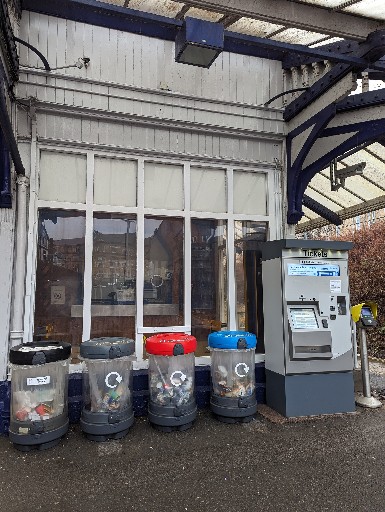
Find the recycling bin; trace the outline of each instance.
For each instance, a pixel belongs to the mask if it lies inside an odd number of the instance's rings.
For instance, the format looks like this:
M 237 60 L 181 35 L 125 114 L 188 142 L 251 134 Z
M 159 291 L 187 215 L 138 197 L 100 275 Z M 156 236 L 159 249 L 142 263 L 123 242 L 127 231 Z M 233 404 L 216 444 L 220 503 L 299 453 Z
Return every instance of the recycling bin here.
M 15 448 L 21 451 L 28 451 L 35 449 L 43 450 L 56 445 L 66 433 L 69 425 L 68 414 L 68 375 L 69 359 L 71 352 L 71 344 L 62 342 L 49 340 L 21 344 L 10 349 L 11 387 L 11 404 L 9 437 Z
M 227 423 L 248 422 L 255 418 L 257 406 L 255 383 L 255 349 L 257 341 L 254 334 L 243 331 L 218 331 L 210 334 L 208 338 L 211 357 L 211 374 L 212 386 L 210 400 L 210 409 L 219 420 Z
M 83 376 L 83 407 L 80 421 L 83 432 L 88 439 L 95 441 L 106 441 L 110 439 L 118 439 L 124 437 L 128 432 L 134 421 L 132 402 L 132 380 L 133 376 L 132 365 L 135 343 L 132 339 L 115 337 L 96 338 L 83 342 L 80 347 L 80 358 L 84 361 L 85 369 Z
M 195 352 L 197 344 L 196 338 L 190 335 L 182 333 L 170 333 L 166 334 L 157 334 L 146 339 L 146 350 L 149 356 L 149 366 L 148 370 L 150 398 L 148 412 L 149 421 L 155 428 L 164 432 L 169 432 L 175 430 L 186 430 L 191 427 L 196 417 L 197 409 L 195 398 Z

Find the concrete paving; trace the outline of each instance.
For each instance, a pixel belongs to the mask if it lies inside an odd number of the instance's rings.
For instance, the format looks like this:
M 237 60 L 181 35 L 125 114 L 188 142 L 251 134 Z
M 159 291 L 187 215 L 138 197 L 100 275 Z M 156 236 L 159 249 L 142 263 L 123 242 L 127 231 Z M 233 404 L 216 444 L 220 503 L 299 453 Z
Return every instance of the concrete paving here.
M 0 438 L 0 512 L 72 511 L 91 512 L 107 511 L 168 512 L 201 511 L 219 512 L 258 511 L 286 512 L 327 511 L 383 512 L 385 508 L 385 406 L 375 410 L 359 409 L 357 413 L 289 423 L 275 424 L 260 416 L 249 424 L 226 425 L 216 421 L 207 410 L 200 413 L 194 426 L 189 431 L 165 434 L 155 431 L 144 418 L 138 418 L 129 434 L 123 440 L 98 443 L 90 442 L 82 436 L 78 425 L 72 427 L 59 446 L 43 452 L 36 451 L 24 454 L 15 450 L 6 437 Z
M 154 430 L 145 418 L 137 418 L 133 427 L 123 440 L 95 443 L 84 438 L 78 425 L 74 425 L 58 446 L 46 451 L 18 452 L 6 437 L 0 437 L 0 512 L 73 512 L 124 512 L 128 511 L 145 512 L 237 512 L 241 511 L 292 512 L 385 512 L 385 405 L 378 409 L 369 410 L 357 407 L 357 413 L 308 419 L 291 422 L 272 414 L 266 414 L 266 406 L 261 406 L 257 419 L 249 424 L 226 425 L 215 420 L 208 411 L 200 412 L 194 426 L 188 431 L 165 434 Z M 385 402 L 385 368 L 384 364 L 370 363 L 372 393 Z M 355 371 L 356 389 L 360 390 L 360 371 Z

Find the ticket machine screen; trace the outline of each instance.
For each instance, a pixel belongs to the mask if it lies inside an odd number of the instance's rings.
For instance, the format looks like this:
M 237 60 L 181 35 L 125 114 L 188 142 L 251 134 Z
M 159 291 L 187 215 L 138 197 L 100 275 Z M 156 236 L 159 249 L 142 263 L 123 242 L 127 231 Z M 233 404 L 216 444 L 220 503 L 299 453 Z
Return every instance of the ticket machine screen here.
M 290 312 L 292 323 L 294 329 L 319 329 L 318 324 L 314 309 L 312 308 L 290 308 Z

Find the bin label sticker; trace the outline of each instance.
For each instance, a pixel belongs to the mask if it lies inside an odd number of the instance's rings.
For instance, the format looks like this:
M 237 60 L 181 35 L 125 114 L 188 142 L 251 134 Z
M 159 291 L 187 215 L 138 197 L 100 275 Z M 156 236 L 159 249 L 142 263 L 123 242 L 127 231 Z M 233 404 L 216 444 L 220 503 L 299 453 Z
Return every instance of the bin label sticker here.
M 44 376 L 31 378 L 27 378 L 27 386 L 34 386 L 45 385 L 50 384 L 51 380 L 50 376 L 48 375 L 49 376 Z
M 105 378 L 105 382 L 106 386 L 112 389 L 117 387 L 122 381 L 123 379 L 121 375 L 117 372 L 113 371 L 113 372 L 108 373 L 106 377 Z M 109 380 L 111 376 L 116 376 L 115 379 L 116 382 L 113 384 L 111 384 Z
M 61 349 L 63 349 L 63 346 L 58 345 L 58 346 L 53 345 L 43 346 L 38 346 L 32 345 L 34 346 L 29 346 L 25 345 L 25 346 L 20 347 L 19 352 L 28 353 L 28 352 L 43 351 Z
M 245 363 L 241 362 L 242 363 L 238 363 L 235 367 L 235 372 L 238 377 L 244 377 L 248 374 L 249 370 L 249 366 Z
M 179 387 L 185 381 L 187 377 L 182 371 L 178 371 L 178 370 L 172 373 L 170 377 L 170 380 L 173 386 Z

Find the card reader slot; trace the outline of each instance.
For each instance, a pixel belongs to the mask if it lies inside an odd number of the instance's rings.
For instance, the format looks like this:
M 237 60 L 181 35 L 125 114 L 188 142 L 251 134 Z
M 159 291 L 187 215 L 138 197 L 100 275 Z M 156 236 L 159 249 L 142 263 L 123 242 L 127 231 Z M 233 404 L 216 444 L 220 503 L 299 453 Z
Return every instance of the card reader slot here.
M 330 345 L 326 345 L 316 346 L 317 345 L 311 346 L 313 345 L 303 346 L 298 345 L 294 347 L 295 349 L 295 353 L 310 353 L 308 354 L 324 353 L 331 352 L 331 347 Z

